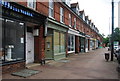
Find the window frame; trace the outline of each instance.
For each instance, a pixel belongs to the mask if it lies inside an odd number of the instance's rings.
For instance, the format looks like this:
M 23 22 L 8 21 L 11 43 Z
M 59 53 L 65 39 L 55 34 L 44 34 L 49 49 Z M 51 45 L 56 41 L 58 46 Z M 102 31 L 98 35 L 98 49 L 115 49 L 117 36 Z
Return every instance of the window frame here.
M 76 52 L 75 51 L 75 36 L 71 34 L 69 34 L 69 38 L 71 38 L 67 40 L 70 41 L 70 46 L 68 42 L 68 53 Z M 71 43 L 72 41 L 73 45 Z M 73 41 L 72 39 L 73 36 Z M 69 51 L 69 49 L 70 49 L 70 50 Z M 73 50 L 72 51 L 72 49 L 73 49 Z
M 74 26 L 73 26 L 76 30 L 76 22 L 77 22 L 75 17 L 74 19 Z
M 60 8 L 60 22 L 63 23 L 64 23 L 64 10 L 61 6 Z
M 69 14 L 69 15 L 69 25 L 71 28 L 72 22 L 71 18 L 72 19 L 71 14 Z
M 49 17 L 54 18 L 54 1 L 53 0 L 49 0 Z M 51 11 L 52 14 L 50 14 Z M 52 2 L 52 7 L 51 5 Z M 53 14 L 52 12 L 53 10 Z
M 36 10 L 36 0 L 32 0 L 31 2 L 31 0 L 27 0 L 27 7 L 32 8 L 30 9 Z M 29 5 L 32 4 L 32 6 Z

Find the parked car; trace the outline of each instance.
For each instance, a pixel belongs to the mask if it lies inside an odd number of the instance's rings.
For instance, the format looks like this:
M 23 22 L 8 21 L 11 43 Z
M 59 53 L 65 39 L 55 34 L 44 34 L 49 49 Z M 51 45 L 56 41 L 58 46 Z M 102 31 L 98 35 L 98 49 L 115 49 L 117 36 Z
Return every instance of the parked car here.
M 120 60 L 120 48 L 118 48 L 114 51 L 115 57 L 118 59 L 116 60 Z
M 120 49 L 119 49 L 116 54 L 117 55 L 118 65 L 117 70 L 120 74 Z

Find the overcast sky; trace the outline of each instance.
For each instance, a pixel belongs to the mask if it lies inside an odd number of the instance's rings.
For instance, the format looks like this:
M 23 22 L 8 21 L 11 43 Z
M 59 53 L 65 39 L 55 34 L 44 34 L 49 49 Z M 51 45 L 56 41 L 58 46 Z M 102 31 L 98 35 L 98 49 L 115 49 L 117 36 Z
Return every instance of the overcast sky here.
M 80 11 L 81 10 L 83 10 L 84 9 L 86 17 L 88 15 L 89 17 L 99 30 L 102 35 L 103 33 L 107 36 L 110 32 L 111 34 L 111 7 L 112 9 L 111 2 L 113 0 L 71 0 L 71 3 L 78 2 L 79 2 Z M 114 9 L 115 7 L 115 19 L 114 17 L 115 21 L 115 27 L 118 27 L 118 3 L 120 0 L 114 0 L 115 4 Z

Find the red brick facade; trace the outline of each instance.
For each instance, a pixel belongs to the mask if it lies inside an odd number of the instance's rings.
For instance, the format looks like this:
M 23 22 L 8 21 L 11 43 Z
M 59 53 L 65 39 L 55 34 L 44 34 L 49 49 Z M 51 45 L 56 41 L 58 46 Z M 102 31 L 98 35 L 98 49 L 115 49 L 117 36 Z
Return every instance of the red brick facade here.
M 102 39 L 100 35 L 92 29 L 90 27 L 82 18 L 70 9 L 72 8 L 67 7 L 64 3 L 58 2 L 54 2 L 54 15 L 53 19 L 59 22 L 60 22 L 60 8 L 61 6 L 64 10 L 64 20 L 63 24 L 67 25 L 68 27 L 77 31 L 79 31 L 85 33 L 87 35 L 91 36 L 92 38 L 100 40 L 102 43 Z M 45 28 L 44 25 L 43 25 L 39 27 L 39 35 L 38 37 L 34 37 L 34 43 L 35 41 L 34 45 L 35 57 L 34 56 L 35 62 L 39 63 L 40 61 L 41 60 L 45 58 L 45 41 L 44 32 Z M 36 3 L 36 7 L 35 11 L 48 17 L 49 15 L 49 2 L 38 2 Z M 18 70 L 18 68 L 21 69 L 25 68 L 25 63 L 23 62 L 21 63 L 17 63 L 3 66 L 2 69 L 3 67 L 3 73 L 5 73 Z M 81 41 L 79 37 L 80 36 L 75 36 L 75 52 L 78 53 L 80 52 L 80 41 Z M 67 53 L 66 57 L 68 55 L 68 51 L 67 47 L 68 43 L 68 33 L 66 33 L 66 55 Z M 27 2 L 17 2 L 17 3 L 22 5 L 26 7 L 27 7 Z M 71 27 L 69 27 L 69 14 L 71 14 Z M 74 23 L 74 19 L 76 19 L 76 28 L 73 27 Z M 89 46 L 88 51 L 90 47 L 90 40 L 88 40 L 88 48 Z
M 97 33 L 90 28 L 90 26 L 81 19 L 80 18 L 80 17 L 76 15 L 78 14 L 74 14 L 76 13 L 66 7 L 63 3 L 59 2 L 54 2 L 54 19 L 59 22 L 60 22 L 60 7 L 64 8 L 64 24 L 68 25 L 69 27 L 69 14 L 71 14 L 72 20 L 72 27 L 74 24 L 74 18 L 76 18 L 76 23 L 77 21 L 76 25 L 76 29 L 74 30 L 78 30 L 87 34 L 88 35 L 89 35 L 94 38 L 99 39 L 97 38 L 102 38 L 97 34 L 99 33 Z M 37 2 L 36 5 L 36 11 L 40 13 L 46 15 L 44 16 L 49 16 L 49 2 Z M 25 2 L 19 2 L 19 4 L 26 6 L 27 6 L 27 3 Z M 73 27 L 70 28 L 75 29 Z

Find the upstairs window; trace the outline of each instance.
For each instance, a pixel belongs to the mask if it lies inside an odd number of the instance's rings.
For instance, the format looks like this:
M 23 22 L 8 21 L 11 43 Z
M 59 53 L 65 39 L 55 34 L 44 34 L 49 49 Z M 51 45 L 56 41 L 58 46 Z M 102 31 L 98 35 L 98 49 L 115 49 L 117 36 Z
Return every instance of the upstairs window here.
M 36 0 L 27 0 L 27 6 L 30 8 L 34 9 L 35 11 L 36 7 Z
M 76 30 L 76 18 L 74 18 L 74 27 Z
M 60 22 L 62 22 L 63 24 L 64 20 L 64 11 L 62 7 L 60 7 Z
M 49 17 L 52 17 L 53 19 L 54 15 L 54 4 L 53 0 L 49 0 Z
M 69 14 L 69 25 L 71 28 L 71 14 Z

